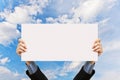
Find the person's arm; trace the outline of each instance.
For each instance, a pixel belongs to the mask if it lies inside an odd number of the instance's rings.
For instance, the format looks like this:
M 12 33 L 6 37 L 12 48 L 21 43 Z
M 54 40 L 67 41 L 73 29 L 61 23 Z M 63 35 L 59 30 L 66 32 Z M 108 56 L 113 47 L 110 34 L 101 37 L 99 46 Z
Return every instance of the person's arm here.
M 95 64 L 96 63 L 92 64 L 94 63 L 91 63 L 91 61 L 86 61 L 82 68 L 81 69 L 74 78 L 73 80 L 88 80 L 95 74 L 95 70 L 93 69 Z
M 26 72 L 27 75 L 29 76 L 31 80 L 49 80 L 47 78 L 42 72 L 39 68 L 35 63 L 36 62 L 31 61 L 27 61 L 25 62 L 28 68 L 28 70 Z M 20 39 L 19 38 L 19 43 L 17 47 L 16 52 L 20 57 L 22 53 L 26 52 L 27 48 L 24 41 Z
M 93 47 L 92 48 L 94 52 L 98 53 L 98 57 L 99 56 L 101 55 L 103 51 L 100 39 L 97 39 L 94 43 Z M 86 73 L 91 74 L 95 65 L 95 61 L 87 61 L 84 65 L 84 67 L 83 68 Z
M 44 74 L 39 68 L 36 64 L 36 63 L 32 61 L 30 62 L 29 63 L 29 64 L 26 63 L 28 70 L 27 69 L 26 73 L 30 78 L 32 80 L 48 80 L 46 76 Z
M 76 76 L 75 76 L 73 80 L 90 80 L 90 78 L 94 75 L 95 71 L 94 69 L 93 69 L 95 65 L 95 61 L 87 61 L 83 66 Z M 95 41 L 93 47 L 92 46 L 94 53 L 95 51 L 98 55 L 99 56 L 102 54 L 103 50 L 102 51 L 102 46 L 99 39 Z

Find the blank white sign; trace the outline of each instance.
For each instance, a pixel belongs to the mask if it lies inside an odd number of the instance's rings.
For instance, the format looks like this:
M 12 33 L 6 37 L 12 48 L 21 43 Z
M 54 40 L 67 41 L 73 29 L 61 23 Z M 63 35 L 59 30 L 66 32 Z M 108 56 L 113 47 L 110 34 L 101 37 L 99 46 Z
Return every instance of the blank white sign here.
M 21 32 L 22 38 L 25 42 L 27 46 L 27 52 L 23 53 L 22 56 L 22 61 L 88 61 L 92 60 L 96 61 L 97 59 L 97 54 L 93 52 L 92 47 L 94 42 L 98 37 L 98 25 L 96 24 L 22 24 L 22 34 Z

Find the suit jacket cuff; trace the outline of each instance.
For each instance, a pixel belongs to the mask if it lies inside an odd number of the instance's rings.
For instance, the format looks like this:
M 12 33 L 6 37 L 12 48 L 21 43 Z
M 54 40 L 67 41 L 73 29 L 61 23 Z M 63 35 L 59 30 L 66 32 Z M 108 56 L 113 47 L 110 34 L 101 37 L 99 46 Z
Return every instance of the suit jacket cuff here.
M 84 65 L 84 71 L 89 74 L 91 74 L 95 65 L 95 63 L 93 64 L 92 65 L 90 61 L 87 61 Z
M 73 80 L 90 80 L 91 77 L 95 74 L 95 70 L 92 70 L 92 72 L 93 73 L 89 74 L 86 72 L 85 72 L 83 68 L 85 67 L 82 67 L 82 68 L 78 73 Z
M 26 65 L 30 74 L 34 74 L 37 70 L 37 64 L 36 66 L 35 62 L 31 62 L 30 65 Z
M 40 67 L 37 67 L 37 71 L 34 73 L 32 74 L 31 75 L 27 69 L 26 73 L 29 77 L 31 80 L 48 80 L 46 76 L 43 74 L 39 68 Z

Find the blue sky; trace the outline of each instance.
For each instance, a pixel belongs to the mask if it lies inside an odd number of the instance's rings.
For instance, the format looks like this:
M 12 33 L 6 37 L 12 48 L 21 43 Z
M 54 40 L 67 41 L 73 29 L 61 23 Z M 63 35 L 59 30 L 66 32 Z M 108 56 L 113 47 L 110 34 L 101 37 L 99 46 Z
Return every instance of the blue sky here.
M 119 38 L 120 30 L 119 26 L 120 20 L 120 1 L 118 0 L 58 0 L 7 0 L 0 0 L 0 52 L 0 80 L 29 80 L 27 76 L 25 74 L 26 67 L 24 63 L 20 61 L 20 57 L 16 54 L 16 47 L 18 43 L 18 38 L 20 38 L 20 24 L 28 23 L 39 24 L 44 24 L 49 23 L 53 24 L 58 23 L 68 23 L 72 24 L 81 23 L 98 23 L 99 25 L 99 37 L 102 41 L 104 51 L 102 56 L 100 56 L 98 62 L 96 62 L 96 66 L 95 67 L 96 73 L 92 78 L 91 80 L 112 80 L 117 79 L 115 80 L 120 80 L 120 75 L 119 77 L 120 71 L 120 61 L 119 63 L 120 57 L 119 59 L 120 53 L 119 55 L 120 49 L 119 50 L 120 44 L 120 36 Z M 72 79 L 80 69 L 83 64 L 82 62 L 76 62 L 70 61 L 72 62 L 66 62 L 62 61 L 60 62 L 37 62 L 37 63 L 50 80 L 72 80 Z

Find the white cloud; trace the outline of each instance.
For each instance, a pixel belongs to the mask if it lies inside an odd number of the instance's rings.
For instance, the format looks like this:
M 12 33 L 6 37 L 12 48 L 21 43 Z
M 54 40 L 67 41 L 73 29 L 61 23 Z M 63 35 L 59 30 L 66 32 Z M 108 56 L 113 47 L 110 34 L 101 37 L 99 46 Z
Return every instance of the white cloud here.
M 58 0 L 60 1 L 54 0 L 50 0 L 50 4 L 49 7 L 54 10 L 55 10 L 56 14 L 59 15 L 66 14 L 70 14 L 71 12 L 71 10 L 73 6 L 76 7 L 80 4 L 78 3 L 82 1 L 80 0 Z
M 64 62 L 63 68 L 60 70 L 59 76 L 66 76 L 71 72 L 75 72 L 80 70 L 81 68 L 81 62 L 77 62 L 74 61 L 70 62 Z
M 48 0 L 30 0 L 30 2 L 31 6 L 28 6 L 29 13 L 30 11 L 31 13 L 29 14 L 34 14 L 34 16 L 37 12 L 41 14 L 43 13 L 42 9 L 45 8 L 48 4 Z
M 15 11 L 12 13 L 11 13 L 8 15 L 6 17 L 7 22 L 16 24 L 27 23 L 30 21 L 31 21 L 31 17 L 29 17 L 29 14 L 27 10 L 21 7 L 15 7 Z
M 41 19 L 37 19 L 36 22 L 38 24 L 42 23 L 42 20 Z
M 16 24 L 29 23 L 33 23 L 31 22 L 36 23 L 40 23 L 43 21 L 40 19 L 34 20 L 32 17 L 32 15 L 37 15 L 37 13 L 43 14 L 42 13 L 42 9 L 45 8 L 48 3 L 48 0 L 31 0 L 29 1 L 30 5 L 22 5 L 15 7 L 13 13 L 11 10 L 5 9 L 4 12 L 0 12 L 0 16 L 1 18 L 6 20 L 6 22 L 4 22 L 0 23 L 0 37 L 1 35 L 0 40 L 0 44 L 4 45 L 5 46 L 6 46 L 11 43 L 12 43 L 13 39 L 17 39 L 20 35 L 20 33 L 16 28 Z
M 69 72 L 74 71 L 74 70 L 79 68 L 81 64 L 81 62 L 77 62 L 73 61 L 71 62 L 66 62 L 64 63 L 62 71 Z
M 71 1 L 71 3 L 73 2 L 77 2 L 77 6 L 73 5 L 74 6 L 69 7 L 68 11 L 69 9 L 69 11 L 63 14 L 58 16 L 58 18 L 54 18 L 54 20 L 52 17 L 46 18 L 46 21 L 49 23 L 81 23 L 82 21 L 82 23 L 86 22 L 84 23 L 88 22 L 86 23 L 91 22 L 95 22 L 98 15 L 101 15 L 99 14 L 107 11 L 109 11 L 113 6 L 114 8 L 114 6 L 117 2 L 117 0 L 74 0 L 76 1 Z M 62 3 L 65 1 L 61 0 Z M 63 7 L 67 8 L 63 5 L 62 7 Z M 59 7 L 58 5 L 58 9 L 59 11 Z M 66 4 L 68 3 L 63 3 Z M 60 3 L 59 4 L 60 6 Z M 56 6 L 57 8 L 57 5 Z
M 1 35 L 0 40 L 0 44 L 4 45 L 5 46 L 6 46 L 13 42 L 13 39 L 17 39 L 20 35 L 20 32 L 16 29 L 16 25 L 5 22 L 1 22 L 3 23 L 0 23 L 0 37 Z
M 103 35 L 104 34 L 110 30 L 111 30 L 111 26 L 108 26 L 110 19 L 111 18 L 107 18 L 105 19 L 104 19 L 99 22 L 98 23 L 100 27 L 99 28 L 99 35 Z
M 74 69 L 80 65 L 82 63 L 80 62 L 72 62 L 70 63 L 68 69 L 69 67 L 70 71 L 73 69 Z
M 29 80 L 31 79 L 25 78 L 20 79 L 23 80 Z
M 67 23 L 71 20 L 68 19 L 68 15 L 61 15 L 63 16 L 58 16 L 60 17 L 53 19 L 55 18 L 50 17 L 46 18 L 46 21 L 49 23 L 55 23 L 53 24 L 60 23 Z
M 92 80 L 112 80 L 117 79 L 115 80 L 120 80 L 120 75 L 119 77 L 120 71 L 108 71 L 103 73 L 102 72 L 102 76 L 98 77 L 95 79 Z
M 53 69 L 55 70 L 45 70 L 44 72 L 49 80 L 53 80 L 59 78 L 57 77 L 58 73 L 59 70 Z
M 80 70 L 81 68 L 81 62 L 65 62 L 63 66 L 64 67 L 58 67 L 54 69 L 53 68 L 51 69 L 47 69 L 44 71 L 43 72 L 45 73 L 49 80 L 54 80 L 55 79 L 56 80 L 59 76 L 63 77 L 68 76 L 69 73 L 71 72 L 75 72 Z
M 39 21 L 35 22 L 37 21 L 33 18 L 33 14 L 35 16 L 38 14 L 42 14 L 43 12 L 43 8 L 45 8 L 48 4 L 48 0 L 31 0 L 27 3 L 29 3 L 29 5 L 25 4 L 20 4 L 20 5 L 15 7 L 14 10 L 14 11 L 6 9 L 4 9 L 4 12 L 0 12 L 0 16 L 3 20 L 4 19 L 9 23 L 16 24 L 31 23 L 36 23 Z
M 3 58 L 0 59 L 0 64 L 4 65 L 5 64 L 8 62 L 10 62 L 10 59 L 7 57 Z
M 28 79 L 23 77 L 21 74 L 20 75 L 18 72 L 16 76 L 16 72 L 11 71 L 7 68 L 2 66 L 0 66 L 0 79 L 3 80 L 30 80 Z
M 120 40 L 114 40 L 105 44 L 104 49 L 105 52 L 110 51 L 108 52 L 115 51 L 120 51 L 119 47 L 120 49 Z
M 61 16 L 58 16 L 58 18 L 54 18 L 50 17 L 46 18 L 47 23 L 51 23 L 56 24 L 60 23 L 63 24 L 70 24 L 77 23 L 81 23 L 80 19 L 79 18 L 75 18 L 69 19 L 68 15 L 66 14 L 65 14 Z
M 111 8 L 115 5 L 116 1 L 117 0 L 109 0 L 111 1 L 107 0 L 86 0 L 79 4 L 79 7 L 75 8 L 73 8 L 73 13 L 74 13 L 73 17 L 80 17 L 81 18 L 83 22 L 87 22 L 92 21 L 95 19 L 96 19 L 97 16 L 103 11 L 105 11 Z
M 74 15 L 74 17 L 81 17 L 83 21 L 87 21 L 92 18 L 96 17 L 97 13 L 99 13 L 101 9 L 101 8 L 103 5 L 103 1 L 97 0 L 88 0 L 86 1 L 79 5 L 82 5 L 78 7 L 79 8 L 73 9 Z
M 99 22 L 100 25 L 105 26 L 110 19 L 111 18 L 107 18 L 102 20 Z

